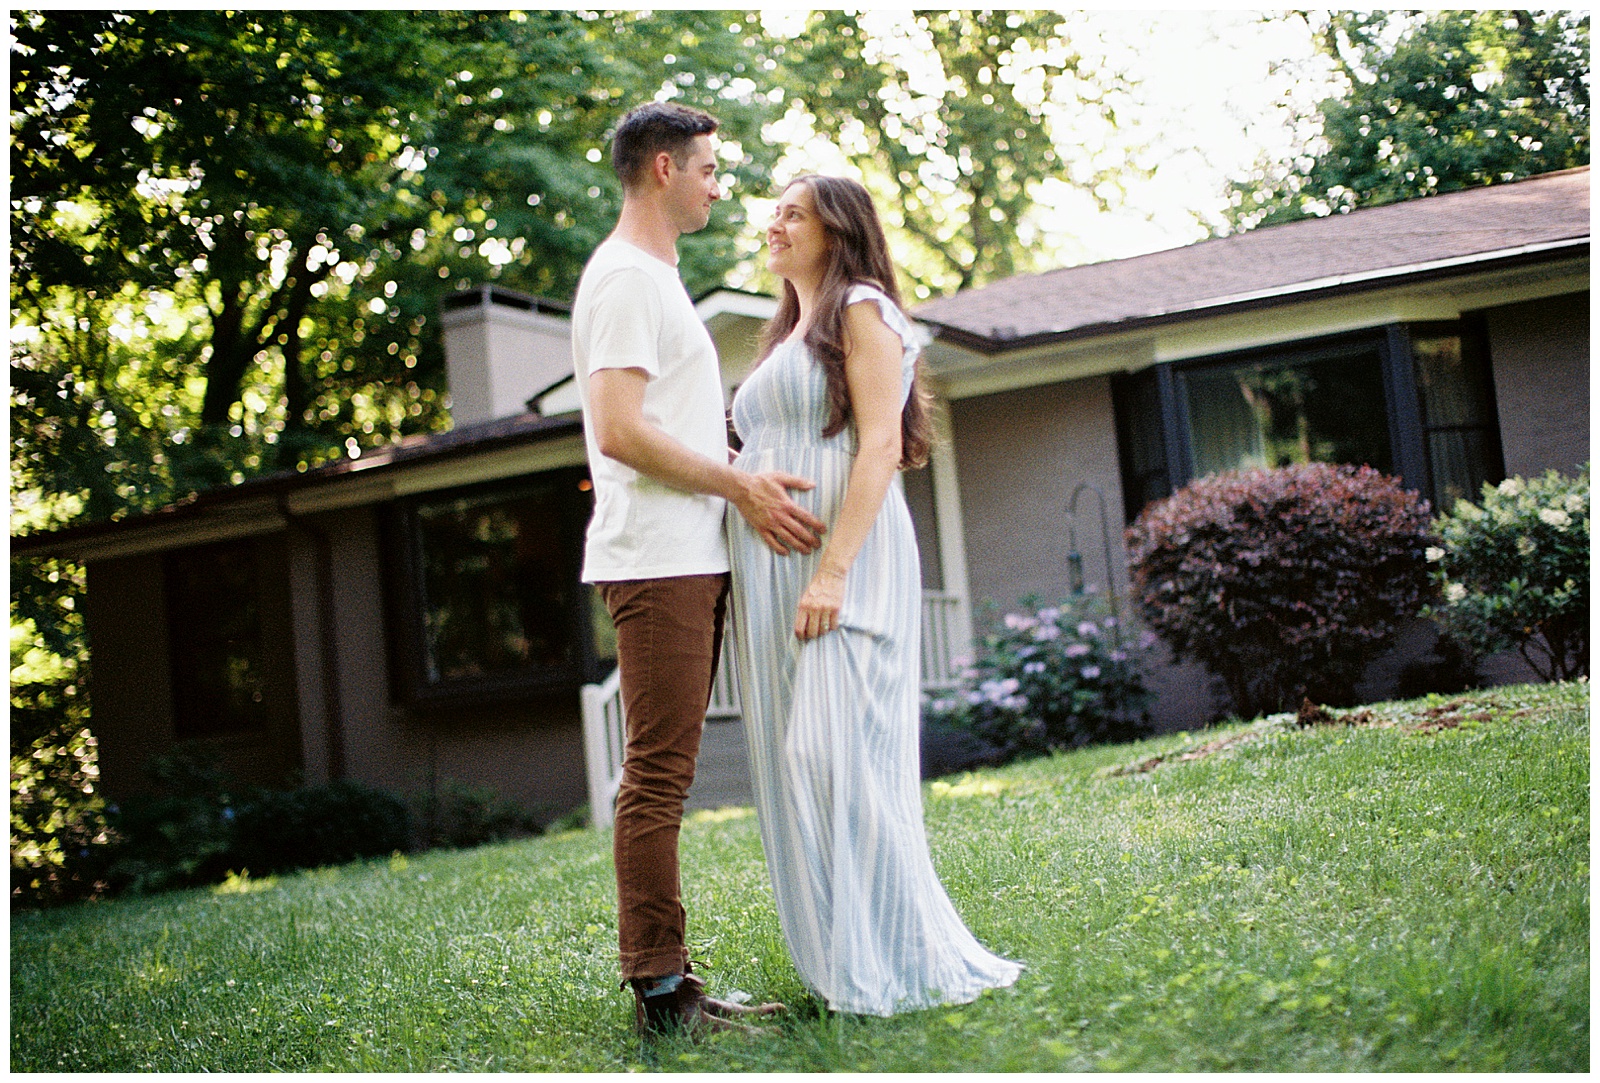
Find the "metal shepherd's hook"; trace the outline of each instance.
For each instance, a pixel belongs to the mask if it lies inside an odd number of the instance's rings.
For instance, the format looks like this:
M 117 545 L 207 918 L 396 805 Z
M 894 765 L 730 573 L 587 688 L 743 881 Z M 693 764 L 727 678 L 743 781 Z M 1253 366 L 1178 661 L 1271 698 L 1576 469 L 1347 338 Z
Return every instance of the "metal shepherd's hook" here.
M 1085 490 L 1092 491 L 1097 498 L 1103 544 L 1103 567 L 1107 580 L 1106 586 L 1111 613 L 1116 619 L 1112 626 L 1113 650 L 1121 652 L 1120 632 L 1122 623 L 1113 570 L 1113 554 L 1110 536 L 1105 493 L 1092 482 L 1082 482 L 1075 487 L 1067 506 L 1069 541 L 1069 552 L 1067 556 L 1069 585 L 1072 595 L 1085 594 L 1085 585 L 1082 554 L 1078 551 L 1075 528 L 1078 500 Z

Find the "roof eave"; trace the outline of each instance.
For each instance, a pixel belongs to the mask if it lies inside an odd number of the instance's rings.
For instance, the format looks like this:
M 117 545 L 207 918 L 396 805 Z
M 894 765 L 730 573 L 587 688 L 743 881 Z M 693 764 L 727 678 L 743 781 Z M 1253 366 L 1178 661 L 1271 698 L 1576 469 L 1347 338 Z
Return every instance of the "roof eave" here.
M 1468 256 L 1290 284 L 1242 295 L 1210 299 L 1180 308 L 1109 321 L 1102 321 L 1058 331 L 1003 337 L 985 335 L 936 320 L 918 317 L 918 322 L 933 329 L 935 337 L 950 344 L 980 354 L 992 356 L 1147 329 L 1224 314 L 1268 308 L 1292 300 L 1337 297 L 1414 282 L 1419 283 L 1489 270 L 1506 269 L 1569 258 L 1590 245 L 1590 235 Z
M 581 431 L 581 420 L 573 415 L 537 419 L 513 431 L 479 440 L 464 440 L 401 450 L 382 449 L 368 460 L 346 459 L 301 473 L 283 473 L 254 478 L 239 485 L 211 490 L 158 509 L 120 519 L 76 525 L 9 538 L 11 556 L 68 556 L 94 550 L 105 539 L 118 534 L 153 533 L 162 535 L 213 521 L 273 519 L 280 525 L 289 514 L 290 496 L 368 479 L 375 479 L 527 444 L 537 444 Z M 229 529 L 232 535 L 251 532 L 240 523 Z

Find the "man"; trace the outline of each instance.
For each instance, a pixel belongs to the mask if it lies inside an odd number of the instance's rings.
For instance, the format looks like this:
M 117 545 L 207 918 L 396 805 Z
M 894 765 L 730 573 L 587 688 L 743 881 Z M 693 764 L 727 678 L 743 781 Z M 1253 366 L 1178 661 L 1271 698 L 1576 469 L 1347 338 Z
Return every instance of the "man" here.
M 589 259 L 577 291 L 572 320 L 574 358 L 596 505 L 587 535 L 584 580 L 598 585 L 616 627 L 627 742 L 613 825 L 622 977 L 635 993 L 637 1025 L 648 1034 L 673 1029 L 747 1029 L 732 1016 L 772 1014 L 781 1006 L 742 1007 L 708 998 L 689 964 L 678 872 L 678 839 L 685 796 L 691 784 L 720 645 L 729 569 L 722 526 L 725 504 L 732 503 L 777 553 L 814 550 L 824 524 L 791 500 L 787 488 L 811 489 L 807 480 L 784 474 L 748 475 L 729 466 L 724 400 L 715 348 L 677 274 L 677 238 L 704 227 L 719 196 L 713 135 L 719 123 L 706 113 L 669 103 L 648 103 L 621 120 L 612 143 L 612 163 L 625 192 L 617 227 Z

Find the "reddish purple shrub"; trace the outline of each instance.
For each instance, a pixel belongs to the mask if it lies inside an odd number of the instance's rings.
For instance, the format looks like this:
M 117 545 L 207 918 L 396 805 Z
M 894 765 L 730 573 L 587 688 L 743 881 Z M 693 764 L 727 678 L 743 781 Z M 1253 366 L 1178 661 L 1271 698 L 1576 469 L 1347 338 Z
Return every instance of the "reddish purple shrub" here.
M 1126 533 L 1136 602 L 1144 622 L 1166 640 L 1180 659 L 1200 660 L 1226 684 L 1240 718 L 1296 708 L 1303 698 L 1334 705 L 1350 704 L 1367 660 L 1392 641 L 1399 621 L 1417 613 L 1430 590 L 1425 551 L 1430 543 L 1428 504 L 1373 468 L 1313 463 L 1207 477 L 1146 508 Z

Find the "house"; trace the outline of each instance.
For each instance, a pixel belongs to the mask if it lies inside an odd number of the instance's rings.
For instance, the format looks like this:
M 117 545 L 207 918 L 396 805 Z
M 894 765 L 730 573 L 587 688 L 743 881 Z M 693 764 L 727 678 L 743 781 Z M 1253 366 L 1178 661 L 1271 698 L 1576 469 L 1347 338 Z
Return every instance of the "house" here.
M 1146 504 L 1200 475 L 1237 467 L 1310 459 L 1370 462 L 1444 508 L 1505 476 L 1571 471 L 1589 458 L 1589 316 L 1590 170 L 1585 168 L 1273 227 L 1138 257 L 1017 277 L 921 305 L 913 314 L 936 334 L 926 355 L 938 394 L 948 405 L 957 496 L 939 505 L 959 510 L 960 526 L 939 528 L 964 540 L 970 597 L 1008 604 L 1023 594 L 1057 597 L 1068 591 L 1069 500 L 1082 482 L 1103 491 L 1111 524 L 1110 568 L 1101 554 L 1093 501 L 1079 502 L 1075 534 L 1091 581 L 1127 588 L 1120 528 Z M 1221 706 L 1198 668 L 1164 666 L 1156 673 L 1157 721 L 1168 728 L 1204 723 Z M 1366 692 L 1389 695 L 1404 651 L 1373 663 Z M 1507 659 L 1497 659 L 1499 680 L 1533 676 Z
M 1129 259 L 1016 277 L 919 306 L 940 437 L 929 468 L 903 477 L 920 544 L 925 598 L 925 678 L 947 680 L 951 655 L 966 652 L 977 605 L 1068 594 L 1076 564 L 1088 581 L 1127 596 L 1121 529 L 1144 504 L 1209 471 L 1308 458 L 1370 462 L 1442 505 L 1506 475 L 1571 469 L 1588 459 L 1589 172 L 1587 168 L 1250 232 Z M 256 479 L 149 515 L 13 540 L 13 553 L 57 553 L 88 565 L 86 609 L 103 788 L 110 796 L 142 788 L 144 760 L 182 738 L 203 741 L 245 782 L 351 777 L 398 792 L 427 792 L 451 778 L 488 786 L 528 806 L 560 811 L 588 799 L 614 750 L 586 750 L 580 700 L 602 698 L 616 649 L 594 592 L 577 581 L 582 533 L 591 505 L 563 308 L 494 286 L 448 298 L 442 314 L 456 428 L 302 473 Z M 773 299 L 722 289 L 697 304 L 720 350 L 728 389 L 747 374 Z M 726 685 L 713 712 L 692 804 L 719 805 L 746 793 L 741 731 Z M 1165 664 L 1154 675 L 1157 721 L 1168 729 L 1205 723 L 1217 709 L 1203 670 Z M 1368 673 L 1373 695 L 1391 691 L 1399 661 L 1427 645 L 1422 637 Z
M 200 742 L 238 781 L 258 786 L 352 778 L 401 794 L 435 793 L 450 780 L 482 786 L 551 816 L 587 801 L 579 689 L 615 670 L 615 637 L 595 591 L 579 582 L 582 537 L 593 505 L 580 420 L 571 412 L 545 417 L 527 407 L 531 395 L 554 384 L 553 402 L 571 368 L 567 311 L 559 306 L 493 286 L 447 298 L 441 311 L 456 427 L 317 468 L 254 479 L 149 514 L 12 539 L 12 555 L 52 554 L 83 562 L 88 574 L 83 608 L 93 666 L 92 690 L 103 794 L 114 798 L 148 788 L 147 762 L 182 741 Z M 702 302 L 702 313 L 729 357 L 752 349 L 756 316 L 726 322 L 757 299 L 731 293 Z M 739 725 L 724 713 L 707 750 L 712 763 L 731 761 L 743 772 Z M 693 795 L 698 804 L 725 803 L 714 768 Z

